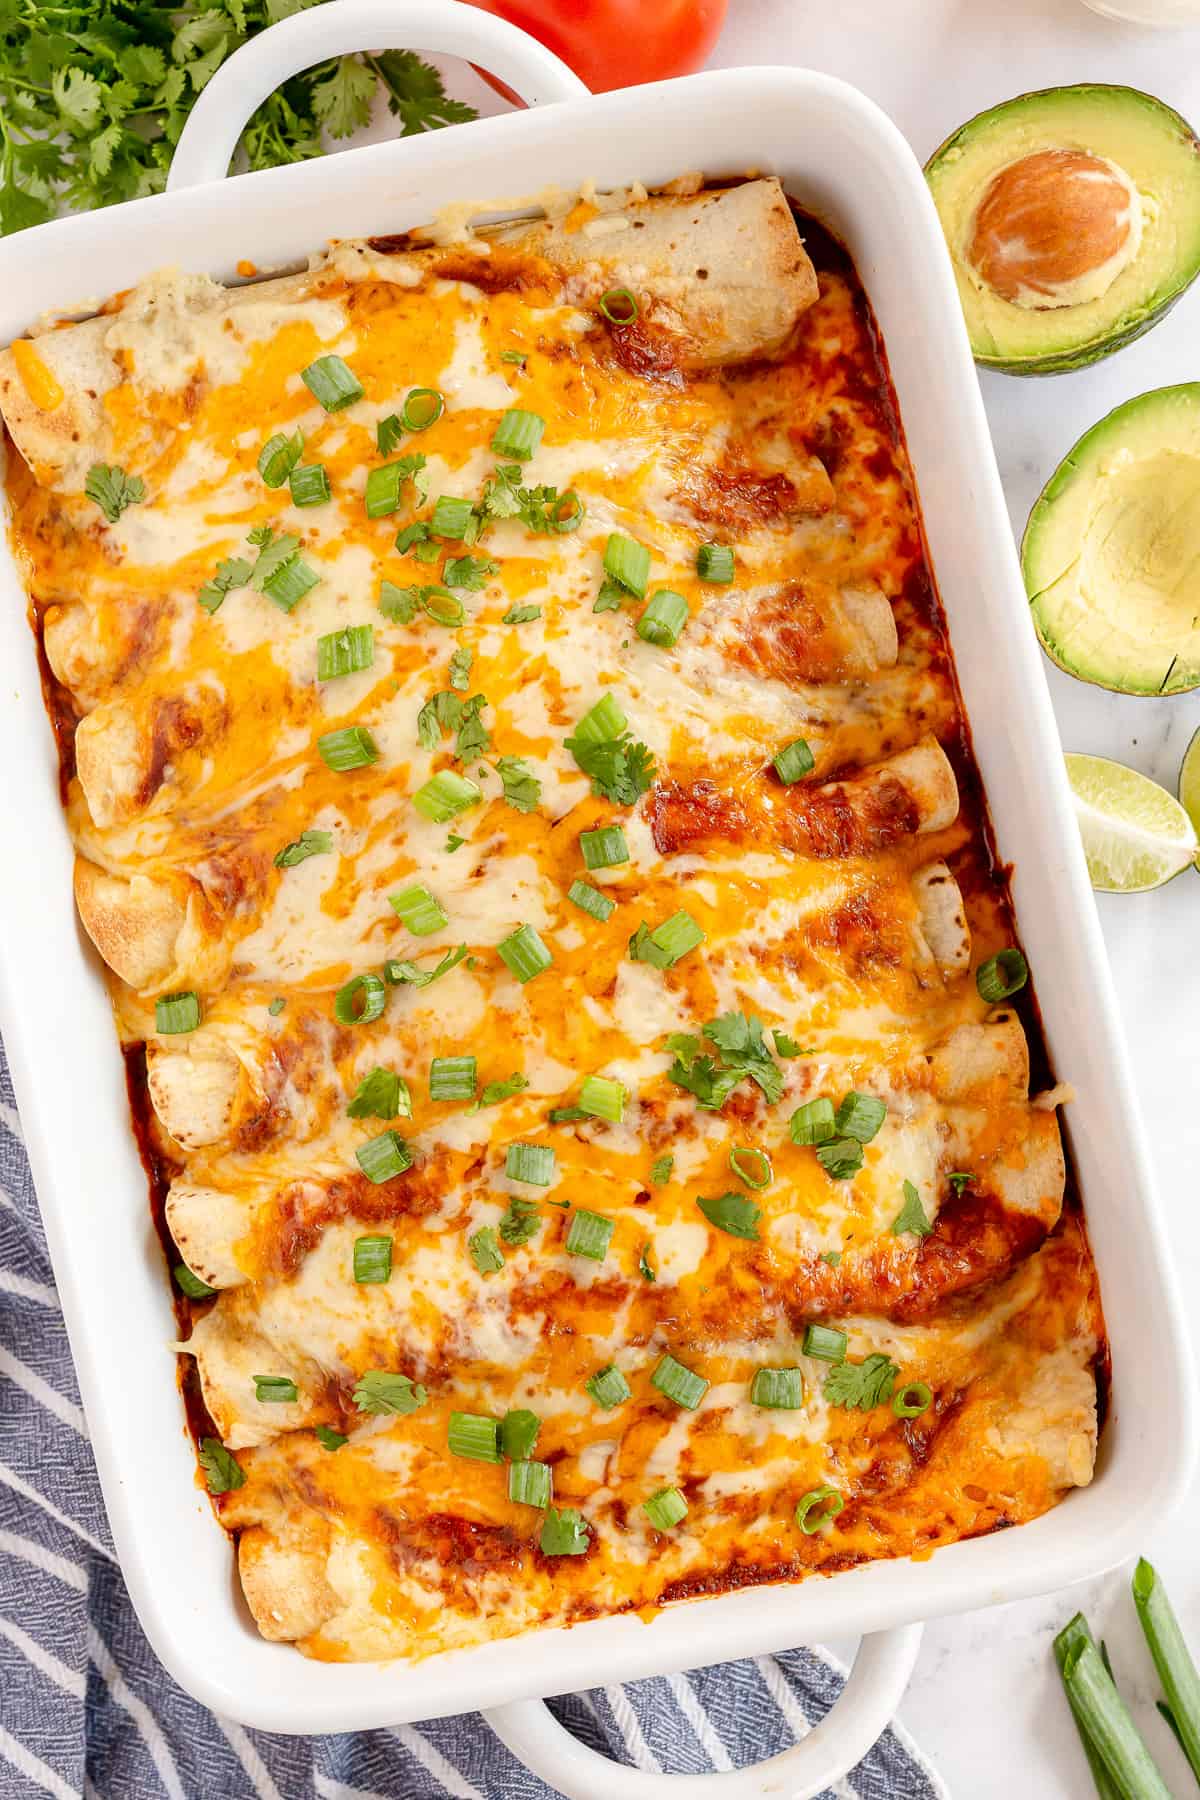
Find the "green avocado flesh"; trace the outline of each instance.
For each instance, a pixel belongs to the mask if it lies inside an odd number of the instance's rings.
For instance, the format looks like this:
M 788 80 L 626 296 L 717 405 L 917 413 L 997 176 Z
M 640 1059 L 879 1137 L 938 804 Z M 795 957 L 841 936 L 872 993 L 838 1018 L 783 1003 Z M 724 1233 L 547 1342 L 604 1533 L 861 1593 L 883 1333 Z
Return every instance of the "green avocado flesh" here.
M 1200 272 L 1200 142 L 1182 117 L 1152 96 L 1121 86 L 1079 85 L 1026 94 L 980 114 L 959 129 L 931 156 L 925 170 L 950 250 L 974 357 L 983 365 L 1015 374 L 1053 374 L 1091 364 L 1134 340 L 1160 318 Z M 1016 305 L 988 287 L 966 261 L 976 209 L 988 186 L 1001 171 L 1035 153 L 1055 149 L 1087 150 L 1118 166 L 1141 199 L 1142 235 L 1136 252 L 1100 295 L 1074 304 L 1041 308 Z
M 1065 458 L 1032 509 L 1022 544 L 1022 567 L 1035 625 L 1045 650 L 1065 671 L 1098 685 L 1136 695 L 1170 694 L 1200 687 L 1200 382 L 1157 389 L 1124 403 L 1094 426 Z

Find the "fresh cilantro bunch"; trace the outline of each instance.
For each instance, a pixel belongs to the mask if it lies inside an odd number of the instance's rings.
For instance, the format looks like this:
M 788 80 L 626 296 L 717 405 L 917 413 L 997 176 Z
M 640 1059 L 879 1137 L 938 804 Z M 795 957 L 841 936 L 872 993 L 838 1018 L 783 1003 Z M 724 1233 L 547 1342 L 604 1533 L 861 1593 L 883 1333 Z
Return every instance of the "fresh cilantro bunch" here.
M 669 1073 L 671 1081 L 693 1094 L 704 1110 L 719 1110 L 742 1080 L 748 1078 L 757 1084 L 770 1104 L 779 1100 L 783 1090 L 783 1075 L 773 1059 L 763 1037 L 762 1022 L 756 1017 L 730 1011 L 707 1023 L 702 1036 L 715 1048 L 716 1055 L 705 1052 L 701 1037 L 684 1033 L 672 1034 L 666 1042 L 675 1059 Z
M 11 234 L 63 212 L 97 207 L 161 191 L 176 142 L 198 93 L 232 52 L 265 27 L 326 0 L 186 0 L 176 7 L 147 0 L 59 0 L 0 0 L 0 231 Z M 325 138 L 344 138 L 367 123 L 379 89 L 406 135 L 476 117 L 472 107 L 446 97 L 439 73 L 410 51 L 390 51 L 331 59 L 298 74 L 260 106 L 243 134 L 242 149 L 250 169 L 321 155 Z
M 891 1398 L 899 1371 L 898 1366 L 885 1354 L 873 1353 L 859 1363 L 844 1361 L 833 1368 L 826 1379 L 823 1390 L 825 1399 L 831 1404 L 853 1410 L 868 1411 Z

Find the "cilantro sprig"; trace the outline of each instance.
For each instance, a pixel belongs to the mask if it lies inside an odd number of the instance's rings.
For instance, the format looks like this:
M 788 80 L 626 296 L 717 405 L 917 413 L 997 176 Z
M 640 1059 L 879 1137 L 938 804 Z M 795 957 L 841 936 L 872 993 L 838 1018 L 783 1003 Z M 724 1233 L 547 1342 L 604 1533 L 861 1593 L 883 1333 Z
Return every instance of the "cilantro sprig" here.
M 705 1051 L 701 1036 L 677 1032 L 668 1037 L 666 1046 L 675 1056 L 668 1076 L 677 1085 L 692 1093 L 704 1110 L 720 1110 L 743 1079 L 753 1080 L 771 1104 L 779 1100 L 783 1091 L 783 1075 L 764 1041 L 762 1021 L 756 1017 L 730 1011 L 707 1023 L 702 1034 L 714 1048 L 715 1054 Z
M 323 0 L 184 0 L 177 6 L 152 5 L 151 0 L 21 0 L 21 5 L 0 5 L 0 232 L 13 233 L 66 212 L 106 205 L 162 190 L 175 143 L 199 93 L 234 49 L 270 25 Z M 250 169 L 306 160 L 367 123 L 380 88 L 404 136 L 476 117 L 473 107 L 447 97 L 440 74 L 411 51 L 394 51 L 328 59 L 293 77 L 255 112 L 243 135 L 241 149 Z

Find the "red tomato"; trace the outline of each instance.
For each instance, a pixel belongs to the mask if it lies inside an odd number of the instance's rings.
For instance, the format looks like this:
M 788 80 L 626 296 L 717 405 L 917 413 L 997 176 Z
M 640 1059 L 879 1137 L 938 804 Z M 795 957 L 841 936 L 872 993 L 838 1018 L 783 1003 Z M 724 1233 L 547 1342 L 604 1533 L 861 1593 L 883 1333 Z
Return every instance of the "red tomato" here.
M 595 93 L 665 79 L 694 71 L 704 63 L 720 33 L 729 0 L 470 0 L 530 33 L 568 64 Z

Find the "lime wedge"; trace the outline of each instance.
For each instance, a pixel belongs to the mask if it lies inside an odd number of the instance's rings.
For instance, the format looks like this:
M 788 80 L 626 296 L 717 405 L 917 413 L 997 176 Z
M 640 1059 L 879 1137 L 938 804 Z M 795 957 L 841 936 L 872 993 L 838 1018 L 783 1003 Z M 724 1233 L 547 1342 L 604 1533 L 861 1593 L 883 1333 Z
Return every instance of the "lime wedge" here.
M 1200 834 L 1200 728 L 1192 738 L 1184 757 L 1180 772 L 1178 788 L 1179 799 L 1199 836 Z M 1200 872 L 1200 859 L 1195 866 Z
M 1197 832 L 1184 806 L 1155 782 L 1135 771 L 1105 758 L 1068 753 L 1066 763 L 1092 884 L 1099 891 L 1130 893 L 1148 890 L 1164 884 L 1195 861 L 1198 848 Z

